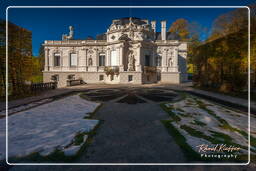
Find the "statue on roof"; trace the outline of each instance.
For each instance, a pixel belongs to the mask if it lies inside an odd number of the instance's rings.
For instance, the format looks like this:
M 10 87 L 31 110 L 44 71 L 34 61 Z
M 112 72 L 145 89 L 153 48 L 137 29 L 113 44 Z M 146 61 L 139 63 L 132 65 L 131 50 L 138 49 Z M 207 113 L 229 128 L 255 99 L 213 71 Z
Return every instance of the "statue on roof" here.
M 74 27 L 73 26 L 69 26 L 69 31 L 70 29 L 69 35 L 65 34 L 62 35 L 62 40 L 72 40 L 74 35 Z

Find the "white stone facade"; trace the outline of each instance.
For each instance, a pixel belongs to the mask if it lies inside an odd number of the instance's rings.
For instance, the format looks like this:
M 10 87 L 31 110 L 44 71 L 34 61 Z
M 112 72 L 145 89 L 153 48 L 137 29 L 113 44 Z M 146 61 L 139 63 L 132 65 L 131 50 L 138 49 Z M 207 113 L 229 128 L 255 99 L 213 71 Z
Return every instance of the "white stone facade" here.
M 152 21 L 144 20 L 137 18 L 122 18 L 113 21 L 106 33 L 102 34 L 95 40 L 74 40 L 73 37 L 74 32 L 71 26 L 69 35 L 63 35 L 61 41 L 45 41 L 43 45 L 45 50 L 45 57 L 44 82 L 51 82 L 53 78 L 57 78 L 59 88 L 67 86 L 67 80 L 74 79 L 78 79 L 82 80 L 86 83 L 128 84 L 137 84 L 163 82 L 164 83 L 179 83 L 187 80 L 186 68 L 187 43 L 174 40 L 170 40 L 166 31 L 166 21 L 161 21 L 161 33 L 156 32 L 156 22 Z

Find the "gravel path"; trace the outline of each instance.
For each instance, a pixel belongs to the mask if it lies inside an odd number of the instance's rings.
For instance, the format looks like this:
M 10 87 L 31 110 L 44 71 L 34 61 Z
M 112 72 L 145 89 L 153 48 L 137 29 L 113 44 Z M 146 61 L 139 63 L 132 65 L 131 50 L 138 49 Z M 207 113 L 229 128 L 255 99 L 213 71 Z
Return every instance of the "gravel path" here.
M 95 163 L 159 163 L 182 162 L 185 161 L 183 154 L 177 144 L 175 143 L 173 138 L 167 132 L 160 120 L 168 118 L 167 114 L 156 104 L 150 103 L 139 103 L 134 105 L 123 103 L 113 103 L 105 103 L 103 107 L 96 114 L 95 118 L 104 120 L 104 124 L 100 128 L 97 135 L 94 137 L 94 141 L 92 145 L 88 150 L 87 155 L 80 158 L 78 162 Z

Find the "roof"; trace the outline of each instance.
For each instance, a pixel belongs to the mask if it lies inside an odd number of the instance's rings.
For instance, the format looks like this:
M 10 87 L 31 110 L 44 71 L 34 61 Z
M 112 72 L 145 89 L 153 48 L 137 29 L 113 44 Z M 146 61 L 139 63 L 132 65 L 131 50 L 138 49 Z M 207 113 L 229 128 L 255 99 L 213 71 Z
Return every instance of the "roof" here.
M 107 40 L 106 34 L 104 32 L 103 34 L 99 34 L 96 36 L 96 40 Z
M 143 25 L 148 23 L 144 20 L 136 17 L 123 17 L 124 18 L 121 18 L 113 20 L 113 23 L 119 25 L 124 25 L 129 24 L 130 20 L 130 18 L 131 18 L 132 22 L 137 25 Z
M 177 40 L 180 38 L 176 37 L 178 36 L 170 32 L 166 32 L 166 40 Z M 156 40 L 161 40 L 161 32 L 156 32 Z

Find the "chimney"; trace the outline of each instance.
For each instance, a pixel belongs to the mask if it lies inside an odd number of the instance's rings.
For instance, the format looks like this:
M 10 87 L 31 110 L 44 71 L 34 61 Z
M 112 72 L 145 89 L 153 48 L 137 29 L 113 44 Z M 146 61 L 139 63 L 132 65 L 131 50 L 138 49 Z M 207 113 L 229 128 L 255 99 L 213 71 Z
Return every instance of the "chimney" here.
M 162 40 L 166 40 L 166 21 L 161 21 L 161 36 Z
M 151 21 L 151 27 L 154 32 L 156 32 L 156 21 Z

